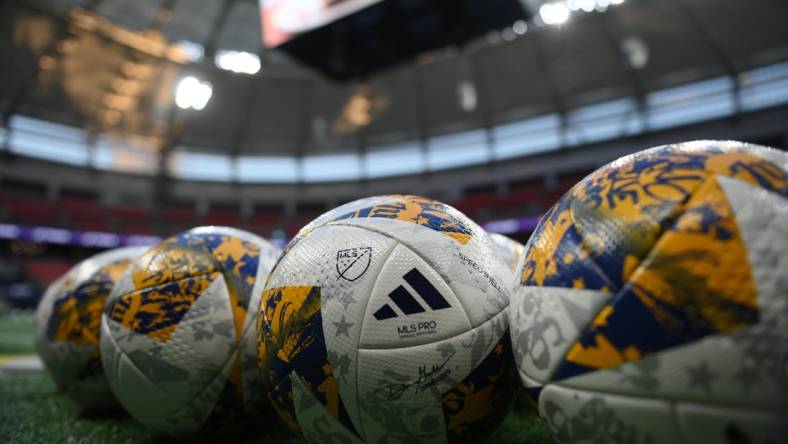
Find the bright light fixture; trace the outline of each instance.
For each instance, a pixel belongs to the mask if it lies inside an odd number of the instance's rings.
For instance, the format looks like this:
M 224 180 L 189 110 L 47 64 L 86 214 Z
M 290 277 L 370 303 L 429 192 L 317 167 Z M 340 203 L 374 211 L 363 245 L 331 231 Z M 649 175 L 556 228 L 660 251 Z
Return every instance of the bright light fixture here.
M 577 0 L 577 4 L 578 8 L 583 10 L 585 12 L 590 12 L 594 10 L 596 6 L 596 1 L 594 0 Z
M 522 35 L 526 33 L 528 28 L 527 23 L 523 20 L 517 20 L 512 26 L 512 30 L 518 35 Z
M 465 80 L 459 83 L 457 89 L 460 105 L 463 110 L 467 112 L 471 112 L 475 110 L 477 106 L 478 100 L 476 88 L 473 82 Z
M 559 25 L 564 23 L 569 19 L 570 11 L 565 4 L 561 2 L 555 3 L 547 3 L 542 5 L 539 10 L 540 17 L 545 24 L 550 25 Z
M 185 40 L 177 42 L 176 47 L 181 51 L 182 51 L 187 60 L 192 63 L 198 63 L 203 60 L 205 50 L 203 46 L 199 44 Z
M 217 67 L 224 70 L 252 75 L 260 71 L 261 67 L 260 59 L 258 55 L 244 51 L 240 51 L 220 49 L 216 51 L 214 61 Z
M 208 82 L 204 82 L 192 76 L 187 76 L 178 83 L 175 93 L 175 102 L 178 107 L 184 109 L 191 108 L 195 110 L 203 110 L 212 96 L 212 85 Z

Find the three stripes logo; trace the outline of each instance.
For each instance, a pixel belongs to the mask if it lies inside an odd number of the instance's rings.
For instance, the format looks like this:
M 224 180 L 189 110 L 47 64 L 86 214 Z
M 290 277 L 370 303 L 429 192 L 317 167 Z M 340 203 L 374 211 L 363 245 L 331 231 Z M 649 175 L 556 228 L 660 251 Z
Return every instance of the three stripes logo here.
M 429 281 L 426 277 L 419 272 L 416 268 L 413 268 L 402 277 L 417 293 L 426 305 L 433 311 L 449 308 L 452 306 Z M 426 310 L 418 301 L 404 286 L 400 285 L 393 290 L 388 296 L 391 301 L 395 305 L 407 316 L 412 314 L 425 312 Z M 387 303 L 372 314 L 378 320 L 383 320 L 397 317 L 399 316 L 389 304 Z

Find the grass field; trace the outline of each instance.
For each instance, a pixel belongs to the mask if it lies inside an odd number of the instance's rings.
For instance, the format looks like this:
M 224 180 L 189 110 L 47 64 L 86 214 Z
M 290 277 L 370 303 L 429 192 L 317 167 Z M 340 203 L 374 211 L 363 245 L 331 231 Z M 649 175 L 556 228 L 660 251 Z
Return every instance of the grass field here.
M 100 443 L 104 442 L 123 443 L 172 442 L 168 438 L 149 432 L 129 417 L 120 413 L 106 416 L 91 416 L 82 414 L 77 404 L 58 390 L 45 372 L 10 372 L 0 370 L 0 443 Z M 512 412 L 488 441 L 492 443 L 513 443 L 534 444 L 551 443 L 550 438 L 527 407 L 520 405 Z M 34 353 L 32 318 L 28 315 L 16 315 L 8 317 L 0 317 L 0 361 L 13 355 Z M 286 441 L 264 436 L 263 431 L 250 430 L 238 443 L 272 443 Z
M 8 355 L 34 353 L 33 320 L 32 315 L 25 313 L 0 316 L 0 355 Z

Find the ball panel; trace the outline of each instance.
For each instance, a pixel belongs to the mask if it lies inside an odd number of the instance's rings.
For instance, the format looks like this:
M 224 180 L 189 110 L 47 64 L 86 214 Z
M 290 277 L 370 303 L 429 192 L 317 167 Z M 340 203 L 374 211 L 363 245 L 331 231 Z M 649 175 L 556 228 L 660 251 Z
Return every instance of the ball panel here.
M 531 237 L 527 246 L 525 256 L 521 263 L 519 271 L 520 286 L 536 287 L 540 286 L 572 288 L 585 288 L 610 292 L 616 285 L 594 261 L 588 249 L 583 245 L 583 241 L 572 215 L 573 199 L 564 197 L 544 215 Z
M 223 268 L 219 262 L 212 254 L 211 250 L 200 240 L 190 241 L 189 231 L 177 237 L 169 238 L 148 250 L 134 262 L 130 270 L 130 276 L 135 290 L 142 290 L 146 288 L 179 281 L 188 278 L 221 272 Z
M 128 259 L 122 259 L 103 266 L 88 278 L 86 282 L 80 283 L 69 289 L 74 283 L 67 284 L 63 289 L 67 292 L 54 302 L 53 313 L 46 326 L 46 335 L 51 341 L 66 342 L 74 344 L 97 345 L 100 321 L 105 302 L 114 284 L 125 271 L 132 261 Z M 98 359 L 98 351 L 96 347 L 96 359 Z
M 213 256 L 219 263 L 226 280 L 233 306 L 239 337 L 243 326 L 252 291 L 259 268 L 259 261 L 262 241 L 255 236 L 232 229 L 224 228 L 221 232 L 217 232 L 214 227 L 203 227 L 199 229 L 190 231 L 187 238 L 190 245 L 202 242 L 209 248 Z
M 221 372 L 236 358 L 238 344 L 234 327 L 233 313 L 226 284 L 221 276 L 210 285 L 180 321 L 167 342 L 156 348 L 143 350 L 154 358 L 187 372 L 187 377 L 182 380 L 162 380 L 160 384 L 174 395 L 186 399 L 191 399 Z
M 684 443 L 696 443 L 700 442 L 712 444 L 749 443 L 777 443 L 783 441 L 788 433 L 788 421 L 785 416 L 785 412 L 767 412 L 750 409 L 738 409 L 680 403 L 676 407 L 676 413 L 684 438 Z
M 315 397 L 299 377 L 291 373 L 288 379 L 292 384 L 293 403 L 294 409 L 293 413 L 298 424 L 302 424 L 305 426 L 299 429 L 308 443 L 315 444 L 363 444 L 363 440 L 347 430 L 342 423 L 329 413 Z
M 788 218 L 788 199 L 776 193 L 766 191 L 742 182 L 720 177 L 719 181 L 733 210 L 737 225 L 746 248 L 747 258 L 757 291 L 757 297 L 761 320 L 785 313 L 782 309 L 788 303 L 785 296 L 788 292 L 788 282 L 784 275 L 784 270 L 788 270 L 788 257 L 785 253 L 788 249 L 788 226 L 785 222 Z M 784 156 L 787 163 L 788 156 Z
M 572 389 L 550 384 L 543 389 L 539 399 L 539 410 L 543 419 L 543 423 L 557 441 L 563 443 L 588 444 L 602 442 L 622 442 L 644 444 L 656 442 L 673 443 L 683 442 L 670 402 L 661 400 L 624 397 L 597 392 Z
M 183 400 L 179 409 L 166 414 L 153 416 L 144 411 L 138 413 L 135 418 L 143 422 L 149 427 L 159 432 L 182 437 L 193 437 L 201 429 L 211 430 L 209 425 L 218 432 L 227 432 L 226 427 L 230 425 L 237 425 L 237 415 L 243 415 L 243 410 L 228 411 L 226 407 L 231 403 L 237 404 L 239 398 L 232 388 L 228 389 L 228 381 L 236 360 L 231 359 L 227 361 L 224 367 L 214 377 L 202 386 L 200 391 L 190 399 Z
M 446 204 L 419 196 L 409 195 L 393 195 L 391 200 L 385 203 L 357 209 L 333 218 L 332 222 L 349 219 L 380 218 L 399 221 L 414 224 L 428 228 L 449 237 L 463 245 L 467 244 L 474 235 L 476 230 L 469 224 L 467 218 L 456 210 Z
M 610 300 L 612 294 L 597 290 L 550 287 L 528 287 L 519 289 L 514 292 L 509 312 L 514 358 L 519 368 L 531 378 L 542 383 L 548 382 L 579 334 L 604 304 Z
M 633 265 L 623 273 L 626 284 L 584 330 L 577 341 L 569 350 L 562 365 L 553 375 L 553 379 L 561 379 L 599 368 L 615 367 L 624 362 L 638 360 L 644 355 L 696 340 L 715 333 L 730 332 L 755 323 L 758 318 L 756 289 L 747 263 L 747 254 L 730 206 L 715 177 L 710 176 L 694 190 L 686 202 L 681 205 L 674 222 L 662 232 L 645 257 L 635 266 L 637 259 L 630 261 Z
M 545 425 L 558 442 L 587 443 L 606 442 L 622 442 L 645 443 L 655 442 L 728 444 L 732 442 L 780 442 L 788 429 L 784 414 L 754 409 L 743 409 L 711 405 L 702 405 L 686 402 L 672 402 L 663 400 L 619 395 L 564 387 L 560 385 L 551 384 L 545 387 L 540 398 L 540 410 Z
M 442 395 L 441 404 L 447 429 L 448 442 L 466 442 L 470 443 L 481 442 L 489 436 L 508 413 L 515 398 L 515 392 L 511 389 L 515 384 L 516 377 L 512 360 L 509 335 L 504 333 L 490 353 L 464 378 L 454 387 Z
M 392 401 L 381 394 L 370 391 L 360 392 L 360 404 L 362 408 L 362 420 L 361 427 L 364 432 L 364 442 L 426 442 L 440 444 L 447 443 L 446 428 L 440 403 L 432 396 L 410 397 L 406 400 Z
M 124 406 L 146 406 L 142 408 L 127 408 L 128 413 L 139 420 L 144 421 L 151 419 L 166 417 L 180 409 L 183 404 L 183 399 L 172 396 L 153 382 L 149 375 L 140 371 L 129 356 L 121 354 L 112 369 L 112 376 L 117 380 L 123 380 L 123 384 L 113 385 L 113 391 Z
M 221 275 L 217 270 L 208 274 L 203 274 L 174 281 L 164 282 L 123 294 L 118 294 L 109 300 L 106 307 L 107 317 L 123 326 L 127 329 L 160 342 L 166 342 L 181 320 L 187 313 L 192 305 L 197 301 L 214 281 L 221 279 Z
M 507 306 L 509 297 L 509 278 L 504 261 L 496 252 L 497 248 L 481 228 L 457 210 L 445 204 L 418 196 L 402 195 L 382 196 L 390 200 L 381 204 L 362 207 L 335 217 L 326 224 L 355 226 L 379 232 L 396 240 L 409 248 L 429 263 L 451 287 L 464 307 L 473 325 L 478 326 Z
M 368 298 L 366 314 L 362 319 L 363 326 L 357 347 L 368 349 L 383 348 L 398 348 L 438 341 L 470 330 L 472 327 L 463 307 L 445 281 L 422 259 L 406 247 L 400 244 L 395 247 L 378 273 L 377 281 Z
M 270 387 L 280 386 L 292 371 L 309 387 L 313 395 L 333 416 L 354 433 L 358 434 L 349 416 L 339 393 L 332 366 L 328 359 L 323 331 L 323 325 L 321 313 L 321 292 L 319 287 L 307 286 L 291 286 L 266 289 L 261 300 L 262 319 L 261 332 L 265 345 L 261 352 L 263 373 Z M 276 409 L 287 413 L 292 410 L 292 386 L 281 386 L 285 393 L 272 393 L 271 397 Z
M 428 263 L 449 286 L 462 305 L 473 327 L 485 322 L 508 306 L 511 288 L 506 284 L 511 276 L 488 236 L 483 235 L 480 228 L 468 220 L 468 226 L 474 225 L 477 234 L 464 245 L 446 235 L 437 235 L 433 230 L 397 220 L 382 218 L 361 218 L 332 222 L 332 226 L 352 226 L 375 232 L 393 239 L 406 247 Z
M 485 423 L 481 416 L 485 411 L 483 403 L 503 401 L 497 396 L 500 390 L 511 390 L 510 379 L 514 374 L 514 368 L 503 365 L 502 360 L 510 357 L 506 344 L 501 345 L 501 338 L 508 334 L 505 312 L 476 328 L 453 337 L 427 344 L 384 350 L 359 349 L 357 393 L 361 400 L 363 437 L 368 441 L 375 442 L 394 433 L 402 439 L 430 440 L 441 442 L 453 436 L 458 437 L 467 432 L 473 435 L 482 431 Z M 448 430 L 452 417 L 454 432 Z M 488 421 L 496 422 L 494 417 Z
M 369 230 L 345 226 L 321 226 L 292 247 L 279 263 L 276 271 L 269 277 L 268 288 L 293 285 L 319 285 L 321 293 L 321 314 L 327 354 L 335 376 L 339 382 L 339 392 L 354 423 L 359 424 L 358 404 L 353 381 L 357 380 L 355 363 L 359 339 L 368 302 L 365 298 L 358 296 L 371 293 L 381 268 L 397 243 L 391 238 Z M 366 268 L 348 268 L 354 260 L 357 267 L 364 264 Z
M 778 325 L 765 326 L 757 325 L 731 335 L 717 335 L 651 355 L 635 362 L 626 363 L 616 368 L 600 370 L 561 380 L 559 384 L 569 387 L 631 396 L 654 397 L 670 400 L 779 411 L 788 411 L 788 386 L 784 372 L 780 371 L 780 357 L 772 351 L 788 349 L 788 330 L 780 330 Z
M 281 424 L 296 436 L 303 436 L 297 417 L 294 401 L 295 397 L 293 391 L 293 381 L 300 378 L 293 371 L 288 372 L 287 369 L 282 369 L 281 374 L 286 375 L 276 383 L 267 385 L 267 395 L 273 410 L 277 415 Z M 324 409 L 322 409 L 326 417 L 331 415 Z M 269 367 L 267 370 L 273 372 L 272 365 L 268 363 Z M 282 367 L 286 366 L 282 363 Z

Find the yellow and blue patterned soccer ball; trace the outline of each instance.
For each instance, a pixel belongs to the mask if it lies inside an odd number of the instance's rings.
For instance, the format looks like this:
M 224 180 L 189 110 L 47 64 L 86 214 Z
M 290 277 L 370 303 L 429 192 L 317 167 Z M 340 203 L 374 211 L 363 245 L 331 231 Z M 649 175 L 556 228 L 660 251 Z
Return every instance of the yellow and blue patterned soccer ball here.
M 280 251 L 263 239 L 250 233 L 226 227 L 199 227 L 165 240 L 135 260 L 110 294 L 101 322 L 101 355 L 106 375 L 113 392 L 126 410 L 135 418 L 151 429 L 174 436 L 188 436 L 202 430 L 230 430 L 244 424 L 248 412 L 254 410 L 261 395 L 255 329 L 256 308 L 248 312 L 249 307 L 257 307 L 263 284 Z
M 448 205 L 418 196 L 393 195 L 365 198 L 336 208 L 309 224 L 291 241 L 269 278 L 261 300 L 258 333 L 262 369 L 272 406 L 285 425 L 310 443 L 415 442 L 425 443 L 478 442 L 493 430 L 510 408 L 517 377 L 511 359 L 506 312 L 509 301 L 511 274 L 489 237 L 480 227 Z
M 520 287 L 513 296 L 510 313 L 514 353 L 521 379 L 548 429 L 561 443 L 621 442 L 682 443 L 784 442 L 788 427 L 788 253 L 788 154 L 777 150 L 735 142 L 700 141 L 659 147 L 628 156 L 606 165 L 577 184 L 543 218 L 529 242 L 519 270 Z
M 57 385 L 88 410 L 100 410 L 118 406 L 104 376 L 99 354 L 99 327 L 103 308 L 113 286 L 120 278 L 132 260 L 144 252 L 143 247 L 128 247 L 108 251 L 93 256 L 79 263 L 52 284 L 45 293 L 37 308 L 35 318 L 35 341 L 37 352 Z

